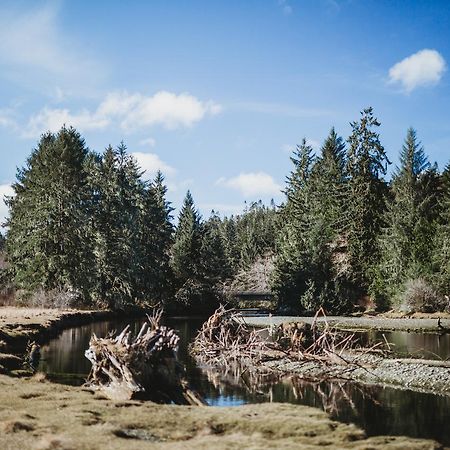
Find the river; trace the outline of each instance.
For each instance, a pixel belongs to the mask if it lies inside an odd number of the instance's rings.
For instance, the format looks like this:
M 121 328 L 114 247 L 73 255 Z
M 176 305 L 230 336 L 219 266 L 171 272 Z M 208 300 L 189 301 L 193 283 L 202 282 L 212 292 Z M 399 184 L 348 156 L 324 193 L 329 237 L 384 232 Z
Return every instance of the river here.
M 230 373 L 226 376 L 199 368 L 188 353 L 188 345 L 193 339 L 202 321 L 191 319 L 168 319 L 166 324 L 178 330 L 180 336 L 179 359 L 185 364 L 188 378 L 192 386 L 202 394 L 210 405 L 219 406 L 236 406 L 248 403 L 273 402 L 285 402 L 303 404 L 324 409 L 336 420 L 355 423 L 366 431 L 367 435 L 405 435 L 413 437 L 435 439 L 445 445 L 450 445 L 450 429 L 447 424 L 450 411 L 450 397 L 427 394 L 407 390 L 332 381 L 317 383 L 306 382 L 296 379 L 286 379 L 273 382 L 269 380 L 255 388 L 237 374 Z M 66 330 L 42 348 L 42 356 L 39 369 L 47 373 L 53 381 L 71 384 L 82 384 L 90 369 L 90 363 L 84 356 L 92 333 L 104 338 L 111 330 L 120 330 L 130 322 L 134 331 L 141 327 L 142 320 L 99 322 Z M 366 333 L 364 339 L 371 343 L 385 338 L 394 345 L 399 353 L 446 359 L 450 356 L 450 336 L 400 332 L 380 333 Z

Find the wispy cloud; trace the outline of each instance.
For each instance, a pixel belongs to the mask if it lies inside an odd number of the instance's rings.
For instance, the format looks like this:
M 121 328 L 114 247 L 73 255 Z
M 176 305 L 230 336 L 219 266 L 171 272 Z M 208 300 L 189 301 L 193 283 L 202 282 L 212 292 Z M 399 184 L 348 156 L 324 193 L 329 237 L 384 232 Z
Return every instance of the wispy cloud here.
M 278 5 L 281 9 L 281 10 L 285 15 L 289 15 L 293 13 L 293 9 L 288 0 L 278 0 Z
M 17 1 L 13 7 L 5 6 L 0 6 L 0 64 L 2 76 L 16 83 L 26 84 L 30 87 L 42 89 L 42 82 L 46 79 L 46 86 L 57 78 L 59 83 L 64 83 L 75 89 L 77 85 L 82 88 L 96 80 L 102 79 L 105 72 L 104 66 L 99 62 L 99 58 L 94 58 L 79 42 L 79 37 L 70 38 L 58 23 L 58 2 L 49 2 L 42 6 L 26 4 L 26 8 L 19 8 Z
M 100 129 L 104 128 L 110 123 L 109 118 L 94 113 L 94 114 L 85 109 L 75 113 L 71 113 L 69 109 L 51 109 L 46 107 L 30 118 L 27 126 L 23 134 L 24 137 L 33 138 L 38 136 L 42 133 L 47 131 L 56 132 L 64 125 L 71 126 L 83 131 Z
M 151 96 L 146 96 L 139 93 L 131 94 L 124 92 L 115 92 L 108 94 L 95 110 L 82 109 L 81 111 L 73 112 L 65 108 L 44 108 L 30 118 L 24 133 L 25 137 L 35 137 L 48 130 L 54 132 L 58 130 L 62 125 L 73 126 L 83 131 L 89 130 L 102 129 L 112 125 L 121 127 L 126 133 L 155 126 L 161 126 L 167 129 L 173 129 L 191 127 L 196 123 L 208 116 L 213 116 L 221 112 L 222 106 L 212 101 L 202 101 L 192 95 L 185 93 L 177 94 L 166 91 L 160 91 Z
M 424 86 L 437 84 L 441 79 L 446 68 L 446 63 L 443 57 L 438 51 L 429 49 L 423 49 L 414 54 L 407 57 L 390 68 L 389 73 L 389 79 L 390 83 L 400 83 L 406 93 L 410 93 L 416 88 Z
M 219 104 L 209 101 L 204 102 L 187 93 L 176 94 L 166 91 L 160 91 L 152 96 L 147 96 L 139 94 L 129 94 L 126 92 L 117 92 L 109 94 L 99 107 L 98 114 L 106 116 L 115 116 L 119 118 L 121 127 L 126 130 L 131 130 L 148 126 L 161 125 L 169 129 L 173 129 L 181 127 L 189 127 L 201 120 L 208 115 L 215 115 L 221 112 L 222 108 Z
M 237 176 L 229 178 L 221 177 L 216 181 L 216 185 L 223 186 L 239 191 L 244 197 L 252 197 L 260 195 L 278 195 L 282 189 L 275 181 L 271 175 L 263 172 L 251 172 L 249 173 L 242 173 Z
M 146 138 L 139 141 L 139 145 L 149 147 L 153 147 L 156 145 L 156 141 L 154 138 L 150 137 Z

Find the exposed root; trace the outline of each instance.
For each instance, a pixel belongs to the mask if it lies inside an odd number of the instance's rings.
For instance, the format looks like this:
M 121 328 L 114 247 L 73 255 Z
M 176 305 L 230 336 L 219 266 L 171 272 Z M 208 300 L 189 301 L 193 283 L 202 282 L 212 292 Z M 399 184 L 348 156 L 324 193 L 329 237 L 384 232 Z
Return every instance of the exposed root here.
M 117 400 L 122 400 L 136 398 L 144 398 L 161 403 L 169 403 L 199 405 L 205 403 L 196 393 L 189 389 L 182 366 L 178 361 L 176 355 L 178 347 L 179 337 L 173 329 L 160 325 L 161 314 L 160 310 L 151 317 L 142 326 L 137 336 L 132 337 L 129 325 L 118 335 L 99 338 L 94 334 L 91 339 L 89 348 L 84 355 L 91 361 L 92 367 L 87 383 L 89 387 L 102 390 L 108 397 Z

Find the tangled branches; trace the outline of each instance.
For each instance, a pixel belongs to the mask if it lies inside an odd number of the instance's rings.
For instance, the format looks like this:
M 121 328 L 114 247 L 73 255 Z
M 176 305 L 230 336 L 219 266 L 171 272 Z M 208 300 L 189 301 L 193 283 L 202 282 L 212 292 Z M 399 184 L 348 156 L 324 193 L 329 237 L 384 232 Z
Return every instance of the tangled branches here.
M 88 385 L 93 388 L 102 390 L 108 397 L 118 400 L 137 398 L 145 398 L 162 403 L 191 404 L 205 404 L 198 395 L 190 390 L 184 377 L 184 369 L 177 359 L 176 352 L 178 347 L 179 337 L 173 329 L 160 325 L 162 312 L 157 312 L 144 323 L 136 337 L 132 337 L 129 324 L 117 337 L 111 335 L 105 338 L 99 338 L 94 334 L 84 355 L 92 362 L 92 368 L 88 378 Z
M 306 362 L 311 361 L 323 364 L 335 363 L 340 364 L 351 364 L 346 358 L 346 353 L 356 346 L 355 334 L 344 334 L 332 329 L 326 321 L 321 321 L 320 328 L 317 319 L 319 315 L 325 316 L 323 309 L 318 311 L 311 325 L 303 322 L 295 322 L 281 325 L 277 327 L 264 330 L 250 330 L 241 315 L 234 310 L 226 310 L 222 305 L 203 325 L 191 347 L 191 352 L 197 360 L 209 366 L 227 368 L 233 363 L 237 363 L 246 367 L 250 370 L 259 370 L 258 365 L 263 362 L 283 359 Z M 356 364 L 355 357 L 351 357 L 351 363 Z

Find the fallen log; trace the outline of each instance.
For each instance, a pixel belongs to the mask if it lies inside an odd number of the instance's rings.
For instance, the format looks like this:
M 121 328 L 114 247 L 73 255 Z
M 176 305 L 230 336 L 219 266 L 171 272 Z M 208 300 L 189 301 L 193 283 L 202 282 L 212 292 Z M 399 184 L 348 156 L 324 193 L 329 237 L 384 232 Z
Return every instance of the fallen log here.
M 90 388 L 101 391 L 109 398 L 116 400 L 145 399 L 160 403 L 171 403 L 189 405 L 205 405 L 206 403 L 198 394 L 189 388 L 184 372 L 184 368 L 177 358 L 177 353 L 179 337 L 173 329 L 160 325 L 161 311 L 144 323 L 136 337 L 132 336 L 129 325 L 118 335 L 99 339 L 94 333 L 85 354 L 86 358 L 91 362 L 92 366 L 86 385 Z

